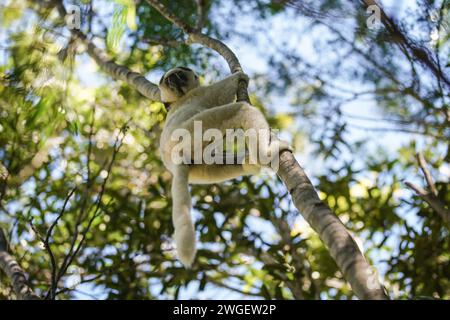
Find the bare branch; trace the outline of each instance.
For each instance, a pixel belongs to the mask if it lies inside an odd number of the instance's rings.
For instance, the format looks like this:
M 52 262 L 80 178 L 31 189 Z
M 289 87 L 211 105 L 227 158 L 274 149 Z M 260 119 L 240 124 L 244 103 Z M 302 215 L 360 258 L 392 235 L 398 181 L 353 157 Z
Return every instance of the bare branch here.
M 86 226 L 81 234 L 81 239 L 76 246 L 76 241 L 78 237 L 78 228 L 79 224 L 77 223 L 75 227 L 76 229 L 74 234 L 69 252 L 64 259 L 62 264 L 56 277 L 56 283 L 62 278 L 73 261 L 78 254 L 82 247 L 93 222 L 100 214 L 100 207 L 102 202 L 103 196 L 106 190 L 106 184 L 111 174 L 114 162 L 119 151 L 122 145 L 123 140 L 125 137 L 125 133 L 128 128 L 128 122 L 123 125 L 118 134 L 116 138 L 115 142 L 113 146 L 113 153 L 107 169 L 107 174 L 103 181 L 101 186 L 100 191 L 93 205 L 95 206 L 93 213 Z M 81 211 L 79 217 L 81 217 L 82 213 Z
M 434 182 L 430 172 L 423 154 L 419 152 L 416 156 L 419 165 L 427 183 L 429 191 L 415 185 L 410 182 L 405 182 L 406 186 L 414 191 L 418 197 L 419 197 L 438 213 L 450 229 L 450 210 L 446 208 L 445 204 L 437 197 L 438 193 Z
M 36 300 L 40 299 L 38 295 L 36 295 L 28 285 L 26 278 L 25 273 L 13 256 L 7 252 L 8 246 L 7 240 L 3 229 L 0 229 L 0 269 L 4 271 L 11 282 L 18 299 L 23 300 Z
M 256 297 L 261 297 L 261 294 L 249 292 L 247 291 L 241 290 L 225 283 L 222 281 L 218 279 L 216 279 L 212 277 L 208 277 L 208 281 L 218 287 L 225 288 L 225 289 L 239 293 L 243 295 L 251 296 Z
M 432 137 L 438 139 L 443 139 L 442 137 L 436 134 L 430 133 L 431 132 L 413 130 L 413 129 L 400 128 L 390 127 L 392 128 L 386 127 L 370 127 L 362 126 L 350 123 L 348 123 L 349 126 L 355 129 L 367 131 L 378 132 L 399 132 L 411 134 L 415 134 L 419 135 Z
M 52 250 L 49 242 L 53 232 L 53 230 L 63 215 L 66 209 L 68 203 L 70 199 L 76 190 L 74 187 L 69 193 L 66 198 L 59 214 L 48 230 L 46 236 L 44 240 L 44 245 L 49 254 L 51 261 L 52 268 L 51 285 L 48 296 L 53 300 L 56 296 L 57 284 L 58 282 L 56 277 L 57 271 L 57 264 Z
M 203 28 L 205 20 L 205 0 L 196 0 L 197 10 L 197 19 L 195 28 L 197 32 L 201 32 L 202 27 Z
M 450 210 L 446 209 L 444 204 L 433 194 L 420 187 L 416 186 L 413 184 L 409 182 L 405 182 L 406 186 L 414 191 L 418 197 L 419 197 L 424 201 L 439 214 L 444 221 L 448 226 L 450 229 Z
M 438 194 L 437 190 L 427 165 L 426 161 L 422 153 L 418 152 L 416 156 L 419 166 L 421 169 L 423 173 L 429 188 L 431 191 L 433 195 L 437 196 Z
M 183 41 L 179 41 L 174 39 L 156 38 L 142 38 L 141 41 L 148 44 L 153 45 L 158 45 L 170 47 L 175 48 L 180 47 L 178 46 L 182 45 L 186 43 Z

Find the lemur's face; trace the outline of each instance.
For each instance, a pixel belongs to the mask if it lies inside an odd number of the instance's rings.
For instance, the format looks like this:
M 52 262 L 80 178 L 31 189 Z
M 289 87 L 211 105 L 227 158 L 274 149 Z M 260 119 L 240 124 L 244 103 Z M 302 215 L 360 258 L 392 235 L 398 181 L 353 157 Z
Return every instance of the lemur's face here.
M 160 93 L 161 91 L 161 98 L 162 102 L 174 102 L 183 96 L 188 92 L 193 89 L 199 86 L 199 80 L 197 74 L 192 70 L 188 68 L 184 67 L 177 67 L 166 72 L 162 77 L 159 83 Z

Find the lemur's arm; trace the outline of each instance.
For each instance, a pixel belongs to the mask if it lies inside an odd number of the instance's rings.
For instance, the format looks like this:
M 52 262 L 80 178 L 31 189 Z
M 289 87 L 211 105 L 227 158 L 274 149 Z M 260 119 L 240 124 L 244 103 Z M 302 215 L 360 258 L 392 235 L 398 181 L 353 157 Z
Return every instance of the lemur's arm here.
M 241 72 L 237 72 L 220 81 L 208 86 L 202 88 L 204 96 L 202 100 L 205 104 L 205 107 L 214 107 L 223 105 L 231 103 L 235 101 L 239 80 L 243 79 L 248 82 L 248 77 L 245 73 Z

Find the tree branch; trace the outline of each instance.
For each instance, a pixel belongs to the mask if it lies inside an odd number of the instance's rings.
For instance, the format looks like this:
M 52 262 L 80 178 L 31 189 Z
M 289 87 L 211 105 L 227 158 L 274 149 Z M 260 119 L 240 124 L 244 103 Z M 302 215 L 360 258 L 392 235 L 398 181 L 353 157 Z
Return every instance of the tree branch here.
M 388 299 L 372 268 L 366 260 L 348 231 L 339 219 L 334 214 L 319 198 L 309 179 L 290 151 L 281 151 L 280 156 L 280 166 L 278 174 L 288 189 L 297 208 L 320 237 L 325 244 L 330 250 L 331 255 L 344 275 L 351 285 L 356 295 L 362 299 Z M 190 43 L 200 43 L 213 49 L 223 56 L 229 65 L 230 70 L 234 72 L 242 70 L 241 66 L 235 54 L 224 44 L 218 40 L 197 32 L 181 21 L 162 4 L 155 0 L 145 0 L 171 22 L 188 34 Z M 238 101 L 248 101 L 247 85 L 238 87 Z
M 447 210 L 442 202 L 435 196 L 429 192 L 424 189 L 413 184 L 409 182 L 405 182 L 405 185 L 409 188 L 413 190 L 416 194 L 420 198 L 427 203 L 440 215 L 445 222 L 446 223 L 450 225 L 450 210 Z
M 7 240 L 3 229 L 0 229 L 0 269 L 3 270 L 11 282 L 18 299 L 23 300 L 36 300 L 40 299 L 38 295 L 36 295 L 28 285 L 26 278 L 25 273 L 13 256 L 9 254 L 7 250 L 8 246 Z
M 71 264 L 78 254 L 84 244 L 88 232 L 89 232 L 93 222 L 102 213 L 101 210 L 103 196 L 106 191 L 106 185 L 108 180 L 112 173 L 113 165 L 117 155 L 122 145 L 126 132 L 128 129 L 128 121 L 122 127 L 116 137 L 113 147 L 113 153 L 107 169 L 107 174 L 101 185 L 99 193 L 92 207 L 88 209 L 89 213 L 93 208 L 93 213 L 81 234 L 81 238 L 76 246 L 76 242 L 78 237 L 78 229 L 83 213 L 84 212 L 80 211 L 78 220 L 75 226 L 74 234 L 68 254 L 65 257 L 59 269 L 59 271 L 56 277 L 56 282 L 57 284 L 65 274 Z
M 115 79 L 123 81 L 135 89 L 143 95 L 153 101 L 161 101 L 160 94 L 158 86 L 152 83 L 139 73 L 135 72 L 124 66 L 115 63 L 109 59 L 104 51 L 96 46 L 84 33 L 76 29 L 71 29 L 72 36 L 87 47 L 87 52 L 91 58 L 93 58 L 101 69 Z M 67 12 L 62 1 L 60 0 L 55 0 L 54 3 L 60 15 L 63 19 L 67 16 Z
M 405 182 L 405 185 L 416 193 L 416 195 L 424 201 L 440 215 L 446 225 L 450 230 L 450 210 L 446 208 L 445 204 L 438 198 L 438 192 L 430 172 L 427 165 L 426 161 L 422 153 L 417 153 L 416 157 L 420 168 L 423 173 L 428 186 L 429 191 L 417 186 L 410 182 Z
M 202 27 L 203 28 L 205 20 L 205 0 L 196 0 L 197 10 L 197 19 L 195 29 L 199 32 L 201 32 Z
M 423 173 L 429 188 L 434 195 L 437 196 L 438 194 L 436 187 L 433 180 L 430 172 L 427 166 L 426 160 L 425 159 L 422 153 L 418 152 L 416 156 L 419 166 L 421 169 Z
M 242 72 L 242 68 L 237 57 L 230 48 L 220 41 L 195 30 L 191 27 L 179 19 L 162 4 L 156 0 L 145 0 L 149 4 L 168 20 L 185 32 L 188 36 L 187 44 L 198 43 L 210 48 L 220 54 L 226 61 L 229 66 L 231 73 Z M 243 101 L 250 102 L 247 89 L 248 84 L 244 79 L 239 82 L 237 93 L 237 101 Z

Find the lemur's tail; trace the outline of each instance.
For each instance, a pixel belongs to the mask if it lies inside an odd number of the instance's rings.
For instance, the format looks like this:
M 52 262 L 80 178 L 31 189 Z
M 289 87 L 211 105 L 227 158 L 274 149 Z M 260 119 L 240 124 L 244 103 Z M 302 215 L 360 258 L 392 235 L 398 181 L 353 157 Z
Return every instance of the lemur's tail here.
M 173 236 L 177 249 L 179 259 L 186 268 L 190 268 L 195 257 L 196 251 L 196 246 L 195 231 L 190 214 L 191 202 L 191 198 L 188 185 L 188 168 L 183 166 L 177 166 L 173 173 L 172 187 L 173 207 L 172 218 L 175 231 Z

